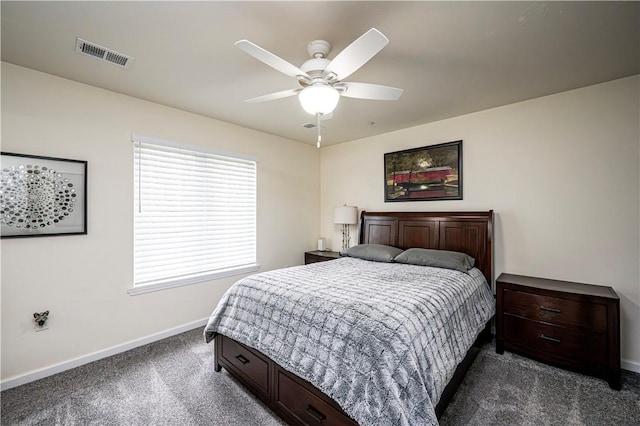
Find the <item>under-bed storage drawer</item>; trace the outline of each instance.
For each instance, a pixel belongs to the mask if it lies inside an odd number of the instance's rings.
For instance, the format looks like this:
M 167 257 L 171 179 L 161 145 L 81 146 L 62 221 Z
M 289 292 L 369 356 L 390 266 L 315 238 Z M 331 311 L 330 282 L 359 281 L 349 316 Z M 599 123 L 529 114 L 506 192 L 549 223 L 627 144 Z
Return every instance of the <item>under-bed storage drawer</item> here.
M 289 425 L 320 425 L 357 426 L 356 422 L 351 419 L 333 400 L 309 383 L 284 370 L 260 352 L 237 342 L 223 335 L 217 335 L 216 340 L 216 363 L 221 367 L 225 368 L 268 406 L 278 413 Z
M 220 341 L 222 344 L 221 352 L 222 360 L 229 368 L 233 368 L 249 385 L 253 385 L 256 391 L 260 392 L 264 398 L 268 398 L 269 394 L 269 364 L 267 360 L 263 358 L 263 355 L 241 344 L 224 336 Z
M 358 426 L 355 422 L 350 418 L 328 397 L 320 392 L 309 384 L 292 375 L 280 368 L 276 367 L 275 393 L 274 397 L 276 410 L 280 412 L 282 416 L 286 418 L 294 424 L 307 425 L 317 425 Z

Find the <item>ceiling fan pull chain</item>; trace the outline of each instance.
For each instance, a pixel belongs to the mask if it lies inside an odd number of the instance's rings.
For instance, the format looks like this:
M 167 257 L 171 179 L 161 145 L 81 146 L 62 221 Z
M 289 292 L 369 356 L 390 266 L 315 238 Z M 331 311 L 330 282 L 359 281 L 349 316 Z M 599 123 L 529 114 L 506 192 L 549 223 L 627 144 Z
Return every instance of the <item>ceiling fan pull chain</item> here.
M 318 113 L 316 114 L 317 118 L 317 127 L 318 133 L 317 144 L 317 148 L 320 148 L 321 140 L 321 136 L 320 117 L 321 113 Z

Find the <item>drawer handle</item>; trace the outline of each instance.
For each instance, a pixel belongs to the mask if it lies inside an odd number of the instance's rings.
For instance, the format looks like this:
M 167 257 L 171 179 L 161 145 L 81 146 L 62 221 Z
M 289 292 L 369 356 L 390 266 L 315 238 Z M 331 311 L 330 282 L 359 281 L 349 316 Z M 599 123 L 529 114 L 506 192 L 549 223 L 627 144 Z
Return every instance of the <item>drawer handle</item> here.
M 561 340 L 556 338 L 550 337 L 543 334 L 541 334 L 540 337 L 542 339 L 556 343 L 561 343 Z
M 554 313 L 561 313 L 561 310 L 556 308 L 553 308 L 542 306 L 541 305 L 540 310 L 541 310 Z
M 249 364 L 247 363 L 251 362 L 242 355 L 237 355 L 235 358 L 244 365 L 245 364 Z
M 316 409 L 311 405 L 309 404 L 307 408 L 306 407 L 306 412 L 319 423 L 321 423 L 326 417 L 325 415 Z

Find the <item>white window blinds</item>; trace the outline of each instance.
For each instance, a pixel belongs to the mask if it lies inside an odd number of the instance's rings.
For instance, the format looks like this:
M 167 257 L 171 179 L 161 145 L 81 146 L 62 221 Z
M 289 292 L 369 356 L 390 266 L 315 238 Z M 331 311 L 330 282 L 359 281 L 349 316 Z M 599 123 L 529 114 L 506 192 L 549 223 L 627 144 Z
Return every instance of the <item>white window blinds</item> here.
M 156 285 L 164 288 L 204 281 L 213 278 L 249 272 L 257 269 L 256 248 L 256 183 L 257 165 L 255 159 L 212 151 L 205 148 L 164 141 L 133 135 L 134 145 L 134 287 Z

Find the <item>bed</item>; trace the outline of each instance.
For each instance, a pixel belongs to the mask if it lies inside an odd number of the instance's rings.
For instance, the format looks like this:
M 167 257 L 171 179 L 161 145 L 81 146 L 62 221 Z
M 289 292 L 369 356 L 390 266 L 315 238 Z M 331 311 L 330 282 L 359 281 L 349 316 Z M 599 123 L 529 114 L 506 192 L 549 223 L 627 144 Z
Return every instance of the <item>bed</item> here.
M 462 252 L 475 259 L 475 267 L 466 271 L 405 264 L 378 262 L 351 257 L 257 274 L 241 280 L 227 292 L 213 313 L 205 330 L 206 342 L 215 341 L 215 371 L 224 368 L 289 424 L 365 425 L 370 424 L 436 424 L 484 341 L 490 338 L 490 321 L 495 311 L 491 287 L 493 275 L 492 254 L 493 212 L 362 212 L 359 239 L 361 247 L 397 247 L 399 252 L 412 247 Z

